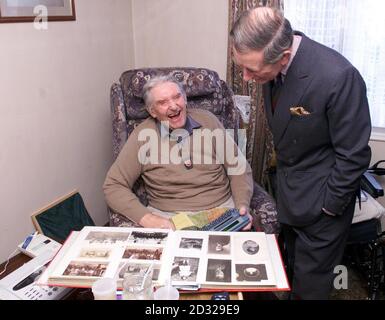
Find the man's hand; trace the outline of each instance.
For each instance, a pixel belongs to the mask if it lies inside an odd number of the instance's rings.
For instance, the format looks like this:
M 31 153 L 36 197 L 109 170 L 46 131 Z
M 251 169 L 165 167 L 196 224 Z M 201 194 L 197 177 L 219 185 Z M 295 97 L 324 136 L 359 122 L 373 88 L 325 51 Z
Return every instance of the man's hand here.
M 249 208 L 245 207 L 246 206 L 241 206 L 239 209 L 240 216 L 241 215 L 247 215 L 249 217 L 250 223 L 243 228 L 242 231 L 250 230 L 252 226 L 252 223 L 253 219 L 249 212 Z
M 153 213 L 149 213 L 145 215 L 144 215 L 139 222 L 139 224 L 145 228 L 153 228 L 170 229 L 174 230 L 175 228 L 173 223 L 169 219 L 160 217 L 157 215 Z

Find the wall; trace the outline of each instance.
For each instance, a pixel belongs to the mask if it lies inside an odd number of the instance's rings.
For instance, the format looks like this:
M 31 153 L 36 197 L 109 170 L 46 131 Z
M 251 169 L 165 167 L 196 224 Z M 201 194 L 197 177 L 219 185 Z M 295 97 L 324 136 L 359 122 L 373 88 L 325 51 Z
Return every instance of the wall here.
M 206 67 L 217 71 L 222 79 L 226 79 L 228 7 L 228 0 L 196 0 L 192 1 L 180 0 L 133 0 L 133 9 L 136 67 L 154 67 L 183 66 Z
M 31 23 L 0 24 L 0 39 L 2 44 L 0 52 L 0 113 L 0 168 L 1 172 L 0 187 L 1 210 L 0 239 L 0 261 L 4 261 L 24 237 L 33 230 L 30 218 L 31 213 L 76 188 L 80 191 L 88 210 L 97 224 L 107 223 L 106 208 L 101 187 L 106 173 L 111 163 L 111 124 L 109 106 L 109 90 L 112 82 L 118 80 L 122 71 L 134 66 L 131 9 L 131 0 L 77 0 L 76 5 L 77 20 L 73 22 L 51 22 L 46 31 L 36 31 Z

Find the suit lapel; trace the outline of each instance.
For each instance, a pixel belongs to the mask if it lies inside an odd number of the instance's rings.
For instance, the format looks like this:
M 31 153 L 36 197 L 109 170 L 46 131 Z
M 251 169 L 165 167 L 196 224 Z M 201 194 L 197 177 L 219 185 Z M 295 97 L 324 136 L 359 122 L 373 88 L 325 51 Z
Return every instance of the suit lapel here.
M 277 147 L 284 134 L 289 123 L 291 117 L 290 108 L 299 105 L 302 97 L 304 94 L 312 79 L 308 77 L 300 77 L 288 76 L 283 87 L 277 103 L 272 121 L 272 130 L 274 138 L 274 142 Z
M 287 128 L 291 117 L 290 108 L 299 105 L 305 92 L 312 80 L 308 70 L 311 70 L 312 66 L 311 55 L 307 55 L 309 44 L 309 39 L 301 33 L 302 39 L 299 49 L 288 70 L 275 110 L 270 123 L 274 139 L 275 146 L 278 146 Z M 269 96 L 270 114 L 271 112 L 271 89 Z

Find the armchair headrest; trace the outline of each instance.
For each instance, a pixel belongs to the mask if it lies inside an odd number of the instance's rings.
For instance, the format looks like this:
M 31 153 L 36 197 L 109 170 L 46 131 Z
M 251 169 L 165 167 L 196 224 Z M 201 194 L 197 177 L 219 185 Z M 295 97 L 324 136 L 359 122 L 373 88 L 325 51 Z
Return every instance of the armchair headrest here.
M 123 98 L 126 108 L 126 113 L 129 119 L 146 119 L 149 115 L 144 107 L 143 94 L 143 88 L 146 82 L 155 76 L 162 75 L 172 75 L 175 79 L 183 84 L 189 102 L 188 107 L 199 108 L 203 108 L 213 112 L 215 114 L 221 114 L 224 108 L 220 103 L 210 103 L 215 100 L 220 100 L 223 95 L 223 87 L 224 83 L 215 71 L 203 68 L 176 67 L 174 68 L 147 68 L 131 70 L 124 72 L 120 78 L 120 83 L 122 90 Z
M 148 68 L 144 69 L 139 69 L 127 71 L 123 73 L 120 79 L 120 82 L 124 89 L 124 93 L 130 87 L 132 95 L 138 98 L 143 98 L 143 88 L 146 82 L 155 76 L 164 75 L 171 75 L 178 81 L 183 84 L 187 97 L 192 97 L 203 96 L 214 93 L 220 84 L 219 83 L 220 79 L 217 72 L 208 69 L 200 68 Z

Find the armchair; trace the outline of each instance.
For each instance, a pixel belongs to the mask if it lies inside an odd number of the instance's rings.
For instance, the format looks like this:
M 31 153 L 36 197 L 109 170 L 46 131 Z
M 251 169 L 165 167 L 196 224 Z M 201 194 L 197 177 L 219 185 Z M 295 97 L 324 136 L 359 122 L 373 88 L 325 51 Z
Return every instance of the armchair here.
M 239 113 L 233 102 L 233 93 L 224 81 L 219 78 L 218 74 L 214 71 L 202 68 L 149 68 L 125 71 L 121 76 L 119 83 L 114 83 L 111 88 L 111 105 L 113 136 L 113 159 L 117 157 L 128 137 L 136 126 L 149 116 L 145 108 L 142 96 L 143 85 L 153 76 L 170 74 L 184 85 L 188 101 L 187 108 L 201 108 L 211 111 L 223 124 L 226 129 L 235 129 L 235 133 L 239 126 Z M 254 193 L 250 204 L 251 214 L 254 219 L 254 228 L 259 231 L 264 231 L 268 233 L 279 233 L 279 225 L 277 218 L 275 203 L 271 196 L 256 183 L 254 183 Z M 124 216 L 109 209 L 110 221 L 110 226 L 138 226 L 133 222 Z M 133 190 L 143 204 L 147 206 L 146 194 L 142 180 L 138 178 Z M 237 135 L 234 140 L 237 141 Z

